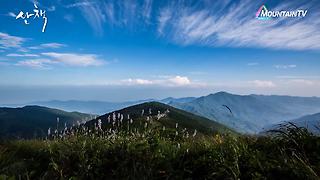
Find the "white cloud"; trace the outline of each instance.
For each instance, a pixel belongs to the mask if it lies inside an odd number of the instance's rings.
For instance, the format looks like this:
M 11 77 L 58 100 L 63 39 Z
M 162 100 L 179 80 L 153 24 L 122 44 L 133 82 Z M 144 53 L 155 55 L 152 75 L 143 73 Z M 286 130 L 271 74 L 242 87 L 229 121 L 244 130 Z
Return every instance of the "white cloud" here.
M 52 58 L 54 61 L 62 63 L 67 65 L 74 66 L 80 66 L 84 67 L 89 66 L 98 66 L 107 63 L 97 57 L 97 55 L 93 54 L 84 54 L 66 53 L 62 53 L 48 52 L 46 53 L 40 53 L 43 55 Z
M 36 50 L 39 49 L 51 48 L 55 49 L 57 48 L 66 47 L 67 45 L 59 43 L 43 43 L 45 44 L 41 44 L 38 46 L 27 47 L 30 49 Z
M 0 48 L 6 49 L 11 48 L 21 48 L 22 43 L 26 41 L 26 38 L 24 38 L 16 36 L 12 36 L 8 34 L 0 32 Z
M 276 86 L 272 81 L 256 80 L 252 80 L 254 81 L 249 81 L 249 85 L 250 84 L 256 87 L 261 88 L 272 88 Z
M 153 81 L 149 80 L 141 79 L 132 79 L 131 78 L 121 81 L 128 85 L 148 85 L 153 84 Z
M 191 83 L 191 82 L 188 77 L 180 76 L 176 76 L 174 77 L 169 79 L 168 81 L 175 85 L 181 86 L 186 85 L 192 84 Z
M 139 78 L 135 79 L 131 78 L 123 80 L 122 80 L 120 84 L 123 85 L 151 85 L 162 86 L 177 87 L 184 86 L 188 86 L 197 87 L 202 86 L 205 84 L 191 82 L 191 81 L 188 77 L 182 76 L 170 76 L 168 77 L 166 76 L 159 79 L 143 79 Z
M 9 54 L 5 55 L 8 57 L 39 57 L 39 55 L 35 54 L 17 54 L 11 53 L 13 54 Z
M 49 69 L 48 64 L 52 64 L 53 62 L 47 59 L 35 59 L 31 60 L 28 60 L 20 61 L 14 65 L 28 67 L 36 69 Z
M 288 65 L 275 65 L 274 67 L 278 69 L 283 69 L 296 68 L 297 66 L 298 65 L 290 64 Z

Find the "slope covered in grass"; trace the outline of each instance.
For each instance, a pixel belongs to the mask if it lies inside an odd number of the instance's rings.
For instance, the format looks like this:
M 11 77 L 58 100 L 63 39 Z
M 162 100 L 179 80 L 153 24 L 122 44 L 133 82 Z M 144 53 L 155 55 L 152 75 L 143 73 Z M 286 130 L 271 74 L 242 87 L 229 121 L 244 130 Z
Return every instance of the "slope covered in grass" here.
M 217 123 L 171 107 L 160 103 L 144 103 L 104 115 L 94 120 L 53 133 L 44 139 L 4 141 L 0 142 L 0 179 L 140 179 L 285 179 L 320 179 L 320 137 L 313 135 L 303 128 L 290 124 L 272 132 L 271 136 L 254 136 L 240 135 Z M 129 119 L 125 119 L 129 113 Z
M 38 106 L 26 106 L 21 108 L 0 108 L 0 138 L 22 138 L 43 137 L 47 135 L 47 131 L 50 127 L 53 129 L 57 127 L 57 118 L 59 118 L 60 127 L 58 128 L 60 129 L 64 128 L 65 123 L 69 126 L 76 123 L 78 121 L 82 122 L 90 119 L 90 115 L 76 112 L 68 112 L 56 109 Z
M 112 126 L 112 117 L 114 113 L 116 117 L 117 115 L 123 115 L 123 127 L 126 128 L 127 123 L 132 119 L 131 127 L 133 126 L 138 128 L 143 127 L 146 122 L 151 122 L 147 125 L 157 128 L 175 128 L 176 124 L 180 130 L 185 128 L 190 131 L 196 130 L 201 133 L 207 134 L 218 133 L 234 132 L 234 131 L 223 125 L 217 122 L 176 108 L 172 107 L 168 105 L 157 102 L 148 102 L 132 106 L 116 111 L 101 116 L 94 120 L 87 122 L 88 125 L 97 123 L 99 118 L 104 126 Z M 158 114 L 164 115 L 158 120 L 157 118 Z M 129 119 L 127 118 L 129 114 Z
M 87 130 L 82 131 L 81 126 L 78 132 L 72 135 L 48 140 L 23 140 L 0 143 L 0 179 L 18 178 L 29 179 L 155 179 L 299 179 L 320 179 L 320 139 L 297 127 L 289 127 L 285 131 L 276 133 L 273 137 L 257 137 L 222 135 L 186 137 L 181 134 L 172 136 L 155 129 L 147 129 L 143 132 L 135 133 L 128 133 L 124 131 L 115 133 L 101 132 L 92 130 L 89 135 Z

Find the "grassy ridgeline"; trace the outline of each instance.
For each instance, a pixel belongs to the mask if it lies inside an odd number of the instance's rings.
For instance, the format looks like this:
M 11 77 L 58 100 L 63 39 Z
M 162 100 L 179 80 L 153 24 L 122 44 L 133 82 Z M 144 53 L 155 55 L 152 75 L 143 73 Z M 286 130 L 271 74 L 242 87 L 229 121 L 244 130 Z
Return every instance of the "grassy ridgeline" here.
M 218 134 L 210 136 L 200 135 L 187 137 L 180 133 L 176 135 L 174 129 L 163 130 L 155 129 L 141 132 L 129 133 L 120 130 L 115 136 L 93 131 L 86 135 L 80 132 L 73 135 L 47 140 L 20 140 L 1 143 L 0 148 L 0 179 L 5 179 L 11 177 L 29 179 L 154 179 L 271 179 L 320 179 L 320 138 L 312 135 L 304 129 L 298 128 L 293 125 L 288 125 L 281 131 L 274 132 L 273 136 L 262 137 L 237 136 L 225 134 Z

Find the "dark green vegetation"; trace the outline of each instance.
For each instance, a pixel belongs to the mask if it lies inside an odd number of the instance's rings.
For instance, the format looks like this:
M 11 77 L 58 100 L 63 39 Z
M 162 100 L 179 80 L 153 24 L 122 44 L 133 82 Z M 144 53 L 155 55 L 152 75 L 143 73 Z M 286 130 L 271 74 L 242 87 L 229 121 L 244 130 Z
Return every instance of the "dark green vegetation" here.
M 219 122 L 240 132 L 251 133 L 258 133 L 267 126 L 290 120 L 299 118 L 308 114 L 320 113 L 320 98 L 316 97 L 305 97 L 283 96 L 277 96 L 273 95 L 269 96 L 261 95 L 237 95 L 224 92 L 218 92 L 220 93 L 211 94 L 207 96 L 200 97 L 188 102 L 169 102 L 170 105 L 178 108 Z M 232 115 L 231 113 L 224 105 L 228 106 L 232 111 Z
M 90 115 L 76 112 L 67 112 L 55 109 L 37 106 L 26 106 L 21 108 L 0 108 L 0 138 L 23 138 L 44 137 L 47 135 L 47 131 L 49 127 L 56 128 L 57 124 L 57 118 L 59 118 L 60 123 L 61 127 L 58 129 L 64 128 L 65 122 L 68 126 L 74 124 L 78 121 L 83 121 L 90 118 Z
M 0 141 L 0 179 L 146 179 L 305 179 L 320 179 L 320 137 L 311 134 L 306 129 L 297 127 L 293 124 L 283 125 L 281 129 L 270 132 L 270 136 L 252 136 L 240 135 L 220 124 L 169 106 L 164 104 L 152 102 L 137 105 L 104 115 L 79 126 L 74 126 L 51 134 L 45 139 Z
M 171 136 L 158 130 L 145 129 L 145 132 L 130 134 L 123 132 L 113 136 L 104 136 L 94 131 L 90 136 L 79 133 L 72 136 L 50 140 L 22 140 L 0 143 L 0 179 L 18 178 L 27 179 L 153 179 L 274 179 L 320 179 L 320 138 L 312 135 L 305 130 L 291 125 L 283 131 L 276 132 L 273 137 L 260 137 L 234 136 L 226 134 L 221 134 L 183 138 L 181 133 L 177 136 Z

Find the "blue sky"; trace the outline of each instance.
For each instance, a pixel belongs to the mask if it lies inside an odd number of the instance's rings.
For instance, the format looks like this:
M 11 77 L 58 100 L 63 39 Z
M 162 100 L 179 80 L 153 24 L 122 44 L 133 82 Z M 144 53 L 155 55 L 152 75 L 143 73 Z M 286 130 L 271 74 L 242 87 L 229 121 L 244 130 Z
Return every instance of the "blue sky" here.
M 3 103 L 15 103 L 39 100 L 60 99 L 108 100 L 113 101 L 153 98 L 192 96 L 199 96 L 220 91 L 227 91 L 240 94 L 278 94 L 308 96 L 320 96 L 320 3 L 316 0 L 294 1 L 290 0 L 274 1 L 188 0 L 167 1 L 145 0 L 103 0 L 82 1 L 44 0 L 36 2 L 37 9 L 46 11 L 47 23 L 44 34 L 42 31 L 44 18 L 28 19 L 28 25 L 21 19 L 15 19 L 20 11 L 32 13 L 35 8 L 33 1 L 21 0 L 2 0 L 0 12 L 0 97 Z M 256 19 L 255 14 L 263 3 L 271 10 L 284 10 L 291 11 L 300 9 L 308 10 L 306 17 L 294 18 L 278 18 L 266 21 Z

